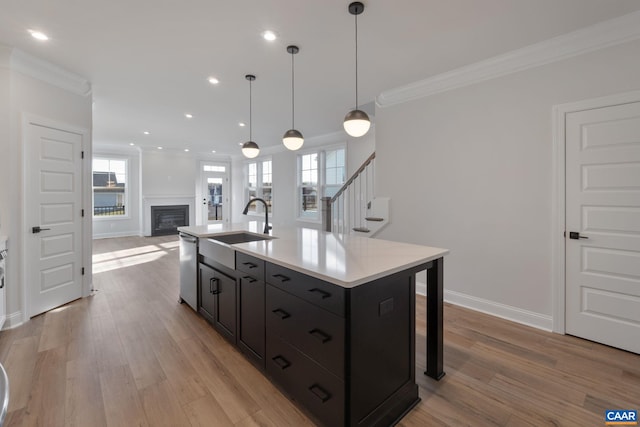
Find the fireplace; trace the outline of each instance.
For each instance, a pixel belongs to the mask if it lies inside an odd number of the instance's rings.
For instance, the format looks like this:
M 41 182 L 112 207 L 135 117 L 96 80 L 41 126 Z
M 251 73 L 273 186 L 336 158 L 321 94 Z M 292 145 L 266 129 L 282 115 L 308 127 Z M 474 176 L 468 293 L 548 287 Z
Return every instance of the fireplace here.
M 160 206 L 151 206 L 151 235 L 153 236 L 177 234 L 177 227 L 189 225 L 189 205 L 164 205 Z

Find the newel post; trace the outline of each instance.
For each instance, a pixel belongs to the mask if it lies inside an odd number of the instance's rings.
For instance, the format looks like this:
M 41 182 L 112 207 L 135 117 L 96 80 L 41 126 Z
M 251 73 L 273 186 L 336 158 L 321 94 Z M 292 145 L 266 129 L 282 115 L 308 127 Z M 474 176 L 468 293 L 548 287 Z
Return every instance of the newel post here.
M 329 197 L 321 197 L 321 208 L 322 226 L 322 230 L 330 232 L 332 231 L 332 221 L 331 202 L 330 204 L 331 198 Z

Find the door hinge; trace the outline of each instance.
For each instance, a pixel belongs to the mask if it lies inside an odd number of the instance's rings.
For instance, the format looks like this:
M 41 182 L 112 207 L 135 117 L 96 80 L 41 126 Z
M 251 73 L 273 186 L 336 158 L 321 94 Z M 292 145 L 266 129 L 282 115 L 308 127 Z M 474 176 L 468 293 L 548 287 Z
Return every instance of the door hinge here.
M 82 275 L 86 274 L 85 273 L 85 269 L 86 268 L 82 267 L 81 272 Z
M 85 215 L 85 210 L 83 209 L 81 209 L 81 217 L 84 217 Z

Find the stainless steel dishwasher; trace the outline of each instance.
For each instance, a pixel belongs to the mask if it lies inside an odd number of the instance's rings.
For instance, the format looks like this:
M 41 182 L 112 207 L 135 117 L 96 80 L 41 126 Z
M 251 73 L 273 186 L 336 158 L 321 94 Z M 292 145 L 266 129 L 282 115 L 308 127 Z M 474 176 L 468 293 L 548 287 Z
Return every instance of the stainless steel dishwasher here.
M 185 302 L 192 308 L 197 311 L 197 303 L 198 299 L 197 295 L 198 279 L 198 238 L 185 233 L 179 233 L 180 243 L 180 298 L 181 302 Z

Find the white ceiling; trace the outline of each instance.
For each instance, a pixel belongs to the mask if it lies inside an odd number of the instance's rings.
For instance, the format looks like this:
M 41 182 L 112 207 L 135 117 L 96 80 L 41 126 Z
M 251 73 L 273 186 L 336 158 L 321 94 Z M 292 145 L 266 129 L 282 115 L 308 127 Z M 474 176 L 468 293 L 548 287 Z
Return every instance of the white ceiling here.
M 189 148 L 193 152 L 239 155 L 239 143 L 249 139 L 248 127 L 240 128 L 237 122 L 249 120 L 249 88 L 244 74 L 252 73 L 258 77 L 253 84 L 253 138 L 262 148 L 281 144 L 281 136 L 291 125 L 291 57 L 286 51 L 287 44 L 298 44 L 301 52 L 295 56 L 296 88 L 296 128 L 308 138 L 342 130 L 342 119 L 354 104 L 354 17 L 347 12 L 348 0 L 0 0 L 0 42 L 20 49 L 87 78 L 92 83 L 94 104 L 93 144 L 134 144 L 150 149 L 160 145 L 171 151 Z M 359 103 L 370 103 L 382 92 L 640 9 L 639 0 L 365 0 L 365 12 L 358 17 L 359 37 Z M 41 30 L 51 36 L 48 42 L 37 42 L 26 29 Z M 275 42 L 265 42 L 260 33 L 269 28 L 280 36 Z M 214 87 L 206 81 L 209 75 L 217 76 L 221 83 Z M 188 112 L 195 116 L 189 120 L 183 116 Z

